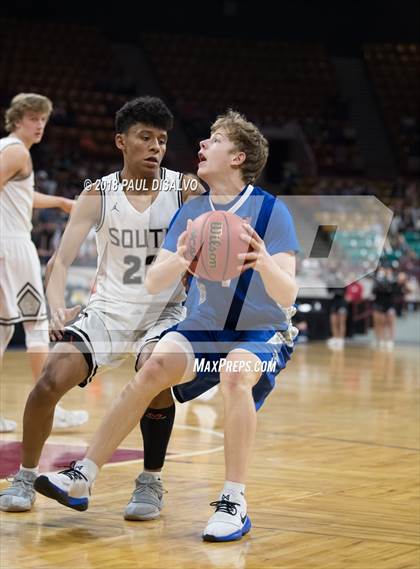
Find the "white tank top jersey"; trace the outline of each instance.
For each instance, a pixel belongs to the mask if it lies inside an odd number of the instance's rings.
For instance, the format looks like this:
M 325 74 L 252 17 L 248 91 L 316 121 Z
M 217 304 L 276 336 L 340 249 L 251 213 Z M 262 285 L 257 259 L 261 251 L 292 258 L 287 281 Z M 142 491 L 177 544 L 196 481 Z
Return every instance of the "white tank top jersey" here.
M 91 300 L 105 299 L 114 302 L 133 303 L 147 305 L 151 308 L 168 304 L 178 304 L 186 298 L 184 289 L 181 284 L 171 293 L 164 291 L 156 295 L 149 295 L 144 284 L 146 271 L 156 256 L 163 242 L 171 220 L 173 216 L 182 204 L 181 195 L 182 174 L 161 167 L 161 177 L 158 195 L 150 206 L 142 213 L 136 210 L 128 200 L 122 186 L 120 172 L 115 172 L 101 179 L 101 216 L 96 229 L 96 240 L 98 255 L 98 263 L 96 279 L 96 290 Z
M 21 178 L 17 177 L 7 182 L 0 191 L 0 233 L 2 237 L 31 237 L 32 223 L 31 224 L 34 193 L 34 175 L 32 170 L 28 177 Z M 25 145 L 20 139 L 11 136 L 0 139 L 0 165 L 2 158 L 2 152 L 9 146 L 17 144 Z

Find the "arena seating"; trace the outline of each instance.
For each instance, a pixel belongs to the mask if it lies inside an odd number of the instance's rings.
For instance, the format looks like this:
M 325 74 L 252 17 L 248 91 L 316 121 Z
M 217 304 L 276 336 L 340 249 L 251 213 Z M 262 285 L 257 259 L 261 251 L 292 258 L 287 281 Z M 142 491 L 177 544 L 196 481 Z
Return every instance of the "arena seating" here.
M 364 58 L 380 104 L 384 118 L 390 133 L 399 161 L 400 171 L 411 175 L 420 173 L 420 63 L 420 44 L 374 44 L 364 46 Z
M 330 194 L 375 195 L 396 211 L 401 219 L 396 234 L 402 239 L 392 239 L 384 260 L 393 264 L 412 267 L 420 252 L 418 229 L 410 220 L 415 218 L 415 184 L 411 184 L 411 197 L 407 201 L 408 181 L 370 180 L 362 177 L 363 166 L 346 102 L 342 100 L 326 49 L 319 44 L 299 44 L 270 40 L 211 38 L 154 33 L 138 36 L 170 104 L 194 142 L 206 135 L 215 115 L 230 106 L 236 107 L 261 126 L 281 126 L 290 121 L 298 121 L 306 135 L 318 165 L 319 177 L 294 180 L 286 189 L 279 186 L 270 188 L 274 193 L 321 195 Z M 86 178 L 94 179 L 118 167 L 119 157 L 113 145 L 114 112 L 135 92 L 130 82 L 126 80 L 113 56 L 112 45 L 96 27 L 43 22 L 28 22 L 0 19 L 0 111 L 2 115 L 14 94 L 23 91 L 41 92 L 53 99 L 54 111 L 42 145 L 33 148 L 34 160 L 38 171 L 37 190 L 74 197 L 80 193 L 82 181 Z M 388 125 L 400 150 L 401 171 L 415 173 L 418 156 L 418 81 L 419 45 L 372 45 L 364 47 L 364 56 Z M 368 228 L 348 227 L 341 244 L 355 261 L 368 261 L 372 253 Z M 38 233 L 34 237 L 47 259 L 52 241 L 49 219 L 39 219 Z
M 356 143 L 356 133 L 350 122 L 346 102 L 341 99 L 333 69 L 324 47 L 318 44 L 300 44 L 269 40 L 212 38 L 161 34 L 144 34 L 141 39 L 159 80 L 173 106 L 184 120 L 184 124 L 194 142 L 207 135 L 209 126 L 217 114 L 229 107 L 240 109 L 247 117 L 261 125 L 280 126 L 290 121 L 298 121 L 305 132 L 317 161 L 320 174 L 355 174 L 363 171 L 363 161 Z
M 77 146 L 85 154 L 98 158 L 112 159 L 117 156 L 113 141 L 114 113 L 133 92 L 132 86 L 125 81 L 113 56 L 111 46 L 99 30 L 92 26 L 88 26 L 42 22 L 26 22 L 0 19 L 0 78 L 0 111 L 2 115 L 11 98 L 18 92 L 39 92 L 50 97 L 54 104 L 55 109 L 46 133 L 45 141 L 53 139 L 63 155 Z

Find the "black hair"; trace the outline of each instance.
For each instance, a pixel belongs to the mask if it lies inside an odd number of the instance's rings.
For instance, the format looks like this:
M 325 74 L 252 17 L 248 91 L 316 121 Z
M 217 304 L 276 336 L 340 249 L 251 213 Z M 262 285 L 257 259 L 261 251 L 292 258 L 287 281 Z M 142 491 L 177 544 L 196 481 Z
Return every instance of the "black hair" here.
M 122 108 L 117 111 L 115 119 L 115 125 L 116 133 L 125 133 L 133 125 L 137 123 L 143 123 L 146 125 L 168 131 L 173 127 L 173 116 L 165 104 L 160 98 L 148 96 L 144 96 L 133 99 L 124 104 Z

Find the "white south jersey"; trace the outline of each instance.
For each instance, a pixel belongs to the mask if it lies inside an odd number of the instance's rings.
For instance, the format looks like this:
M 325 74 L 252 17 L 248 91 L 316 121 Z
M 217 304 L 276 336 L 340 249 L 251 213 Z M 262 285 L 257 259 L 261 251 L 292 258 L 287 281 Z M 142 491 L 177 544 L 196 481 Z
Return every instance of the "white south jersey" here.
M 96 289 L 91 301 L 101 300 L 122 303 L 131 303 L 140 304 L 151 309 L 164 305 L 181 303 L 185 298 L 184 287 L 180 284 L 175 288 L 150 296 L 144 285 L 146 271 L 156 256 L 163 242 L 172 218 L 182 204 L 182 174 L 165 168 L 161 168 L 161 177 L 157 196 L 149 207 L 143 212 L 137 211 L 129 201 L 123 188 L 119 171 L 101 178 L 100 188 L 102 208 L 100 220 L 96 229 L 96 239 L 98 255 L 98 266 L 96 278 Z M 131 190 L 127 191 L 143 191 L 139 189 Z
M 31 237 L 32 221 L 31 223 L 34 194 L 34 175 L 33 171 L 26 177 L 17 177 L 8 181 L 0 191 L 0 235 L 5 238 L 16 237 Z M 0 166 L 2 158 L 1 154 L 8 146 L 19 144 L 24 146 L 24 143 L 16 137 L 11 136 L 0 139 Z

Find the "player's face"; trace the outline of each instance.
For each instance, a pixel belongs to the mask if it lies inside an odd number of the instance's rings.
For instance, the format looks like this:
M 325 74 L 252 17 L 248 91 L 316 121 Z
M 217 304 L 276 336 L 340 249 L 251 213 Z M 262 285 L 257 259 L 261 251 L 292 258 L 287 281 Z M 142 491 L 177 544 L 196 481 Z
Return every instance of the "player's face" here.
M 219 129 L 212 134 L 210 138 L 200 142 L 200 150 L 198 154 L 199 162 L 197 175 L 209 184 L 215 176 L 219 177 L 228 174 L 231 170 L 237 153 L 233 144 L 229 139 L 226 132 L 222 129 Z
M 167 139 L 167 131 L 140 123 L 130 127 L 126 133 L 117 136 L 117 145 L 123 152 L 126 160 L 129 167 L 141 172 L 145 176 L 150 176 L 157 177 L 159 168 L 166 151 Z
M 25 138 L 29 143 L 34 144 L 39 143 L 43 136 L 44 130 L 48 120 L 48 115 L 45 113 L 39 113 L 28 111 L 23 116 L 16 124 L 16 132 Z

